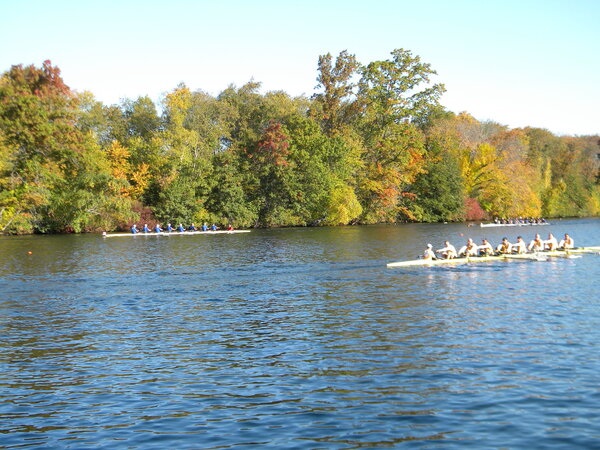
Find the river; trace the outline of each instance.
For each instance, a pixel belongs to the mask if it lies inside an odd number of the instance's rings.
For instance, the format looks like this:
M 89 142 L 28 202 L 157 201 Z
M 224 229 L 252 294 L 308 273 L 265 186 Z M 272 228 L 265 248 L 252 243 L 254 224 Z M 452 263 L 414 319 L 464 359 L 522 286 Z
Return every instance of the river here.
M 489 229 L 457 224 L 411 225 L 261 230 L 232 235 L 102 238 L 97 235 L 0 237 L 0 448 L 104 448 L 108 449 L 221 448 L 350 448 L 412 446 L 423 448 L 591 448 L 600 446 L 600 288 L 600 255 L 593 254 L 542 261 L 497 261 L 467 265 L 387 269 L 387 263 L 416 257 L 430 241 L 438 249 L 446 237 L 458 247 L 469 237 L 489 239 L 495 246 L 504 235 L 513 241 L 519 233 L 529 242 L 535 232 L 572 235 L 577 245 L 600 245 L 600 219 L 560 220 L 549 226 Z

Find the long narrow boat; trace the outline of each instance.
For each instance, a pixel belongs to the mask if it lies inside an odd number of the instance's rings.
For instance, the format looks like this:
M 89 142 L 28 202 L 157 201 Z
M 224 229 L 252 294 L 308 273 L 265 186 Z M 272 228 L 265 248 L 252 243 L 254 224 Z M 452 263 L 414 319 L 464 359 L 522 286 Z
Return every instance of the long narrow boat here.
M 130 237 L 171 236 L 179 236 L 202 235 L 230 234 L 243 233 L 249 233 L 251 230 L 218 230 L 214 231 L 188 231 L 180 232 L 176 231 L 170 232 L 160 232 L 158 233 L 154 232 L 142 233 L 144 232 L 132 233 L 108 233 L 104 232 L 102 235 L 103 238 L 116 237 Z
M 505 223 L 507 224 L 501 223 L 480 223 L 480 227 L 511 227 L 532 226 L 539 226 L 550 225 L 550 223 L 548 222 L 544 222 L 540 223 Z
M 418 266 L 451 265 L 505 260 L 516 259 L 543 260 L 549 257 L 567 257 L 578 254 L 587 253 L 600 253 L 600 246 L 594 246 L 592 247 L 582 247 L 565 250 L 545 251 L 520 254 L 510 254 L 476 257 L 465 257 L 450 259 L 438 259 L 434 260 L 422 259 L 404 261 L 388 263 L 387 268 Z

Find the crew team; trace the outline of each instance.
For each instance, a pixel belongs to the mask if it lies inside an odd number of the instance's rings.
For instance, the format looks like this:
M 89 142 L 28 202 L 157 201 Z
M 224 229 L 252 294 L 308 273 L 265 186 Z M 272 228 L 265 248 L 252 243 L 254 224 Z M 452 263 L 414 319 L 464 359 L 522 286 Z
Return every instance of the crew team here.
M 458 250 L 448 241 L 444 241 L 444 247 L 434 251 L 432 245 L 428 244 L 423 256 L 424 259 L 438 259 L 438 254 L 441 259 L 450 259 L 460 257 L 466 257 L 489 256 L 505 254 L 522 254 L 527 252 L 548 251 L 552 251 L 562 249 L 570 249 L 574 248 L 574 240 L 566 233 L 560 243 L 550 232 L 546 240 L 541 239 L 540 235 L 536 234 L 533 240 L 527 245 L 522 236 L 518 236 L 516 243 L 510 243 L 506 237 L 503 238 L 501 243 L 495 248 L 489 243 L 487 239 L 482 239 L 482 243 L 478 246 L 470 237 L 465 245 Z
M 169 222 L 164 230 L 157 222 L 153 229 L 149 228 L 145 223 L 141 230 L 138 229 L 136 224 L 133 224 L 130 229 L 132 234 L 143 233 L 149 233 L 153 232 L 158 233 L 165 232 L 169 232 L 202 231 L 216 231 L 220 228 L 213 224 L 209 227 L 205 222 L 200 228 L 200 230 L 192 223 L 190 227 L 186 229 L 181 223 L 176 229 Z M 227 228 L 228 231 L 233 231 L 233 226 L 230 224 Z

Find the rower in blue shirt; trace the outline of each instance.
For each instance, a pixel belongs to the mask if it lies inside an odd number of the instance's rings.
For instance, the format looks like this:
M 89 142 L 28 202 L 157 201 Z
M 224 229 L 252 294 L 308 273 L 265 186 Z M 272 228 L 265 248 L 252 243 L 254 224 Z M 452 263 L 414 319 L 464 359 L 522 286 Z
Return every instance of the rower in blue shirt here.
M 217 230 L 217 226 L 214 224 L 212 224 L 211 229 L 212 231 L 216 231 Z
M 206 223 L 205 222 L 202 226 L 202 231 L 207 231 L 208 229 L 208 227 Z
M 160 224 L 157 223 L 154 229 L 155 232 L 158 233 L 162 232 L 163 231 L 161 227 L 160 228 Z
M 138 233 L 137 225 L 135 224 L 133 224 L 131 228 L 131 233 L 134 234 Z
M 144 224 L 144 226 L 142 230 L 145 233 L 149 233 L 150 231 L 150 230 L 147 224 Z
M 181 223 L 180 223 L 177 229 L 178 232 L 184 232 L 185 230 L 185 229 Z
M 194 224 L 193 222 L 189 228 L 189 231 L 197 231 L 197 229 L 194 225 Z
M 169 222 L 167 225 L 166 231 L 169 232 L 175 231 L 174 230 L 174 229 Z

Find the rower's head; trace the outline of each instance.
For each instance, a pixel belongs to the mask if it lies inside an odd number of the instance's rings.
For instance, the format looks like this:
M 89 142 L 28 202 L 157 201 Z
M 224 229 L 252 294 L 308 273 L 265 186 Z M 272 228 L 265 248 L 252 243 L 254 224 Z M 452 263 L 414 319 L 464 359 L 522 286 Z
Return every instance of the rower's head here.
M 540 234 L 538 233 L 535 234 L 535 239 L 538 240 L 540 239 Z
M 502 241 L 503 243 L 507 243 L 508 241 L 507 237 L 503 237 Z
M 432 244 L 427 244 L 427 249 L 432 249 Z
M 565 233 L 564 237 L 565 239 L 569 239 L 570 237 L 568 233 Z
M 446 240 L 445 242 L 444 240 L 444 244 L 447 248 L 450 244 L 450 242 Z
M 551 233 L 548 234 L 548 239 L 552 239 L 553 238 L 553 234 Z
M 472 238 L 468 238 L 467 244 L 468 243 L 469 244 L 473 244 L 473 239 Z
M 487 239 L 483 238 L 485 239 L 482 239 L 482 243 L 485 244 L 489 243 L 488 242 Z

